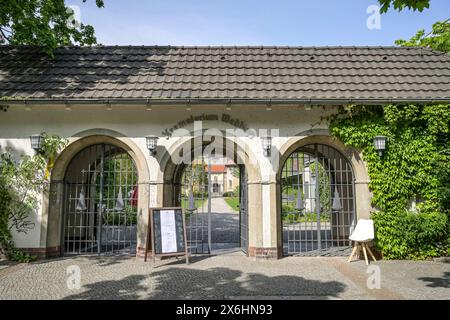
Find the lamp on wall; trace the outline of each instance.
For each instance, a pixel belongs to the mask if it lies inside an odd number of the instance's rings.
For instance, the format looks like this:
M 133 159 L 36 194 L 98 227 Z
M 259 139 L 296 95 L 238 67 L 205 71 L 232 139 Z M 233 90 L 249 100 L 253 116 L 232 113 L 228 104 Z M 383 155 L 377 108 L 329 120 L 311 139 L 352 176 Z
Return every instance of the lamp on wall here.
M 272 137 L 270 136 L 262 136 L 261 139 L 263 150 L 265 156 L 268 157 L 271 155 L 272 141 Z
M 30 136 L 31 148 L 37 152 L 40 153 L 42 150 L 43 146 L 44 136 L 41 134 L 35 134 Z
M 386 136 L 378 135 L 380 136 L 375 136 L 373 141 L 374 143 L 375 150 L 377 151 L 380 157 L 381 157 L 386 149 L 387 136 L 386 138 Z
M 146 137 L 146 141 L 147 147 L 150 153 L 150 154 L 154 156 L 156 154 L 156 150 L 158 138 L 157 136 L 149 135 L 147 136 Z

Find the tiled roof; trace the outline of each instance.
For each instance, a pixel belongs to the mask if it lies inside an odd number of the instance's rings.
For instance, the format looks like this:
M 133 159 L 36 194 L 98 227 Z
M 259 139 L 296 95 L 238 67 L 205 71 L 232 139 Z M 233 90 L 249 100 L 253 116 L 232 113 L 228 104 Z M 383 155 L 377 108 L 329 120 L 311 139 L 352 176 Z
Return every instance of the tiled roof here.
M 226 172 L 226 166 L 224 165 L 211 165 L 210 168 L 211 172 L 214 173 L 221 173 Z
M 450 55 L 423 48 L 375 47 L 207 47 L 128 46 L 64 47 L 56 49 L 54 60 L 49 59 L 39 48 L 26 46 L 22 47 L 0 46 L 0 96 L 14 96 L 28 99 L 75 100 L 94 100 L 109 99 L 116 101 L 147 99 L 165 100 L 178 99 L 227 99 L 316 100 L 403 100 L 412 101 L 430 99 L 450 100 Z

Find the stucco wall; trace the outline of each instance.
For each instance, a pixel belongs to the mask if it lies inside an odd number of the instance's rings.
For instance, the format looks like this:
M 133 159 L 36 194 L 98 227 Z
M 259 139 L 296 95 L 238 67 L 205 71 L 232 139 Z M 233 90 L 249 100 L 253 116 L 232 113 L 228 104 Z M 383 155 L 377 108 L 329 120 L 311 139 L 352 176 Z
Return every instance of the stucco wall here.
M 190 111 L 183 106 L 153 106 L 151 111 L 146 110 L 146 106 L 121 106 L 113 105 L 110 111 L 103 105 L 74 105 L 68 111 L 63 105 L 33 105 L 30 111 L 23 105 L 12 105 L 6 113 L 2 113 L 0 120 L 0 146 L 3 148 L 7 146 L 12 147 L 18 153 L 32 154 L 34 151 L 30 148 L 29 136 L 43 131 L 69 138 L 70 143 L 91 134 L 101 135 L 102 134 L 125 138 L 133 143 L 142 155 L 144 164 L 148 168 L 149 180 L 140 182 L 148 184 L 147 202 L 151 206 L 163 205 L 164 168 L 161 164 L 165 154 L 181 142 L 179 137 L 165 138 L 162 133 L 166 129 L 193 115 L 216 114 L 220 117 L 224 113 L 243 122 L 248 127 L 256 130 L 265 129 L 279 129 L 279 134 L 272 130 L 273 142 L 272 154 L 277 158 L 284 152 L 290 151 L 289 146 L 293 145 L 303 138 L 315 132 L 326 134 L 326 125 L 320 122 L 321 117 L 333 111 L 332 107 L 314 107 L 310 110 L 306 110 L 302 107 L 282 106 L 273 106 L 271 111 L 267 111 L 265 107 L 256 105 L 234 106 L 229 111 L 223 106 L 192 106 Z M 272 162 L 263 155 L 260 136 L 252 137 L 235 138 L 236 143 L 255 158 L 259 181 L 249 181 L 249 193 L 257 189 L 263 200 L 253 205 L 262 216 L 253 218 L 264 220 L 255 222 L 256 234 L 249 235 L 254 246 L 269 247 L 277 246 L 276 228 L 277 194 L 276 189 L 277 181 L 278 161 Z M 34 218 L 36 227 L 27 234 L 14 234 L 14 239 L 19 247 L 35 248 L 43 245 L 40 224 L 42 213 L 39 207 Z M 160 137 L 156 157 L 150 156 L 146 146 L 145 135 L 156 135 Z M 220 121 L 203 121 L 203 129 L 216 128 L 220 130 L 235 129 L 233 125 Z M 357 188 L 363 196 L 368 212 L 368 203 L 365 179 L 357 177 L 359 184 Z M 185 130 L 193 131 L 193 125 L 186 125 Z

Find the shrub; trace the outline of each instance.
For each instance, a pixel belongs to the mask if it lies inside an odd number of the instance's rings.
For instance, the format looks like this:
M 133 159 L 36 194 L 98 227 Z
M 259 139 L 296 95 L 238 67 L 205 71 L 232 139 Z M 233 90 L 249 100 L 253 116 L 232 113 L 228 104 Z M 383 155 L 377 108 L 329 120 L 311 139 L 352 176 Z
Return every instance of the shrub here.
M 133 211 L 131 207 L 127 207 L 124 212 L 111 212 L 105 213 L 103 217 L 105 222 L 110 226 L 125 226 L 136 225 L 137 223 L 137 214 Z
M 330 130 L 333 136 L 339 139 L 346 145 L 360 151 L 367 165 L 370 180 L 369 187 L 373 194 L 371 202 L 380 212 L 373 214 L 376 228 L 376 244 L 386 259 L 424 259 L 440 255 L 448 255 L 450 228 L 449 220 L 450 208 L 450 190 L 449 185 L 450 169 L 450 104 L 426 105 L 345 106 L 339 109 L 338 113 L 326 118 L 330 121 Z M 378 155 L 373 145 L 373 138 L 379 134 L 388 137 L 388 146 L 382 156 Z M 409 212 L 411 200 L 415 199 L 420 213 Z
M 193 193 L 193 197 L 197 199 L 208 198 L 208 192 L 206 191 L 194 191 Z
M 234 197 L 234 192 L 230 191 L 226 192 L 224 192 L 223 195 L 223 197 Z
M 376 247 L 382 252 L 385 259 L 410 259 L 419 260 L 448 254 L 449 234 L 447 225 L 448 219 L 446 214 L 434 211 L 430 212 L 410 212 L 406 211 L 380 212 L 376 212 L 372 214 L 376 231 Z

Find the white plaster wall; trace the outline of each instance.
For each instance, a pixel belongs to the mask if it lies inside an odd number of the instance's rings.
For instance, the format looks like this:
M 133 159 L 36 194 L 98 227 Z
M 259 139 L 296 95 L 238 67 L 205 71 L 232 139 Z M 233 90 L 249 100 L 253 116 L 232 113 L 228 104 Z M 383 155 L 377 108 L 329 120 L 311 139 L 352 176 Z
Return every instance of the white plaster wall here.
M 16 246 L 20 247 L 24 247 L 35 248 L 39 247 L 40 241 L 40 235 L 41 209 L 41 205 L 33 211 L 28 220 L 33 224 L 33 227 L 24 233 L 13 232 L 13 236 Z M 22 155 L 31 155 L 35 152 L 31 147 L 29 139 L 14 138 L 6 139 L 0 138 L 0 153 L 2 153 L 6 150 L 9 149 L 13 156 L 15 160 L 19 161 Z M 4 127 L 1 123 L 2 118 L 0 118 L 0 137 L 3 137 L 2 133 Z
M 31 110 L 27 110 L 24 105 L 12 105 L 6 113 L 2 113 L 0 119 L 0 147 L 11 146 L 19 153 L 33 154 L 29 140 L 30 135 L 42 132 L 59 135 L 73 141 L 84 135 L 83 131 L 98 129 L 108 129 L 132 139 L 145 155 L 149 168 L 151 184 L 159 182 L 157 177 L 162 177 L 162 169 L 158 164 L 164 150 L 169 150 L 175 143 L 179 143 L 179 137 L 166 138 L 161 135 L 164 129 L 173 127 L 176 123 L 193 115 L 208 114 L 219 114 L 219 119 L 224 112 L 234 118 L 244 121 L 249 128 L 257 129 L 279 129 L 279 138 L 274 136 L 272 154 L 276 155 L 278 150 L 289 138 L 307 130 L 316 129 L 326 129 L 326 124 L 317 124 L 322 116 L 330 113 L 334 108 L 315 107 L 311 110 L 306 110 L 302 107 L 282 106 L 273 107 L 271 111 L 266 111 L 264 106 L 247 105 L 241 106 L 233 106 L 231 110 L 226 110 L 224 106 L 193 106 L 190 112 L 183 106 L 153 106 L 152 111 L 147 111 L 145 107 L 136 105 L 122 106 L 113 105 L 113 110 L 109 111 L 100 105 L 73 105 L 69 111 L 63 105 L 33 105 Z M 238 145 L 245 149 L 248 148 L 257 158 L 256 160 L 260 168 L 263 182 L 273 182 L 278 167 L 273 167 L 271 161 L 264 156 L 259 136 L 252 138 L 246 137 L 237 139 Z M 14 234 L 14 239 L 19 247 L 39 247 L 40 227 L 39 226 L 41 214 L 39 208 L 33 218 L 36 224 L 36 228 L 27 234 Z M 158 143 L 158 153 L 156 157 L 150 156 L 146 146 L 145 135 L 156 135 L 160 136 Z M 203 129 L 216 128 L 221 130 L 234 129 L 232 125 L 220 121 L 207 121 L 203 123 Z M 153 205 L 157 203 L 156 185 L 151 185 L 149 204 Z M 270 225 L 263 224 L 264 243 L 268 243 L 270 238 Z M 271 202 L 272 197 L 264 196 L 263 208 L 272 208 Z M 194 126 L 190 125 L 184 128 L 192 132 Z M 264 212 L 264 217 L 269 216 L 269 212 Z M 263 194 L 269 191 L 263 188 Z

